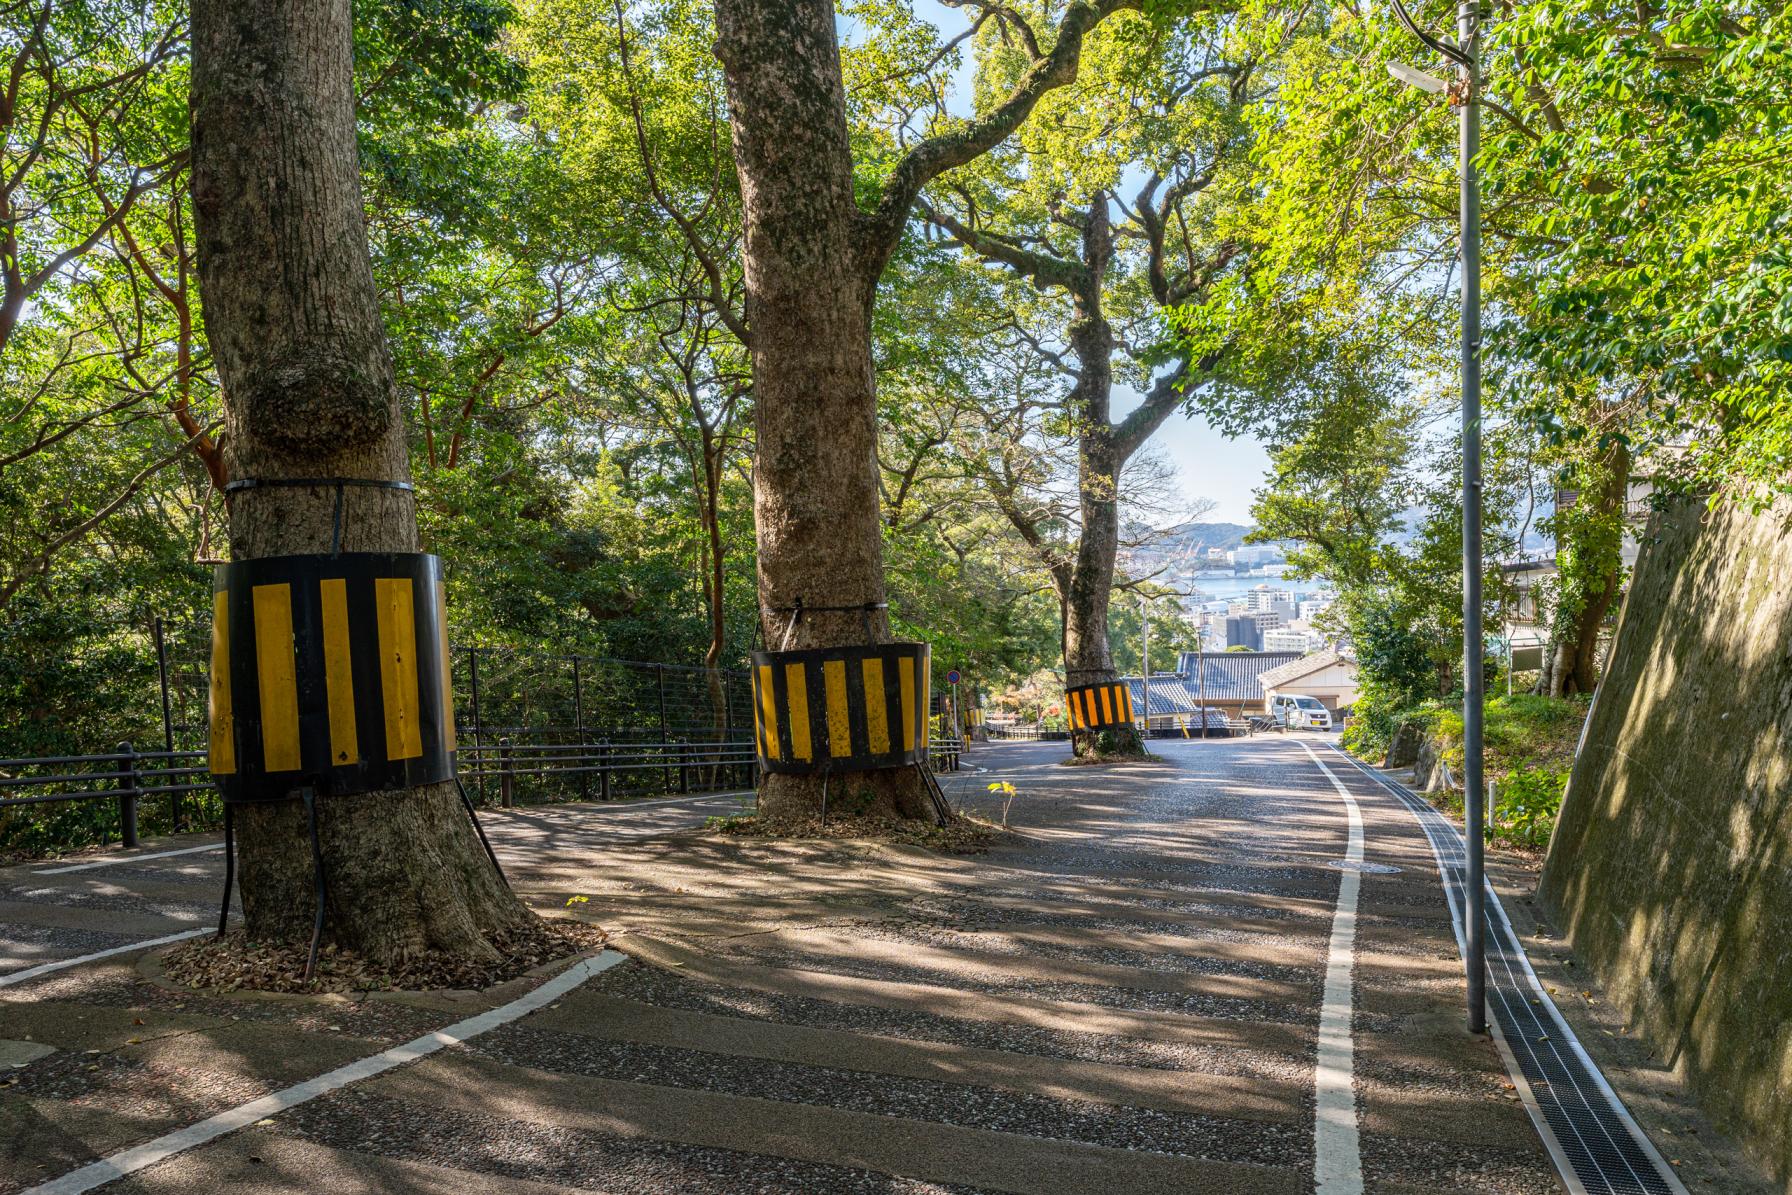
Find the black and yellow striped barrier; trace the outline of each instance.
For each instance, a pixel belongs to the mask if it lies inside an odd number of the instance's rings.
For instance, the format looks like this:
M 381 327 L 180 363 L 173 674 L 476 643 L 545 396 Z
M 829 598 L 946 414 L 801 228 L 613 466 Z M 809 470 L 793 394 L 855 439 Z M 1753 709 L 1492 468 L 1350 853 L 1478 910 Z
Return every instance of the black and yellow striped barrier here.
M 1066 703 L 1070 730 L 1074 732 L 1098 730 L 1132 723 L 1134 719 L 1129 687 L 1125 683 L 1112 682 L 1074 687 L 1066 690 Z
M 929 737 L 930 646 L 923 643 L 896 643 L 795 651 L 751 653 L 757 751 L 761 768 L 768 773 L 807 774 L 862 771 L 926 763 Z
M 409 787 L 449 780 L 455 775 L 455 747 L 441 562 L 430 554 L 347 553 L 263 558 L 224 565 L 215 570 L 210 709 L 210 768 L 229 802 L 284 799 L 303 786 L 324 795 Z

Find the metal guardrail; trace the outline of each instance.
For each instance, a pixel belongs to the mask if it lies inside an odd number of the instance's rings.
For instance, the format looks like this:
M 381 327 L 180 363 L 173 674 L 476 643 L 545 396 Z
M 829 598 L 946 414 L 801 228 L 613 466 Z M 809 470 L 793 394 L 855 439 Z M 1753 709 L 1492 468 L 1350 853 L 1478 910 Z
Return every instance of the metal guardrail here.
M 988 735 L 991 740 L 1014 741 L 1068 741 L 1068 730 L 1043 728 L 1033 725 L 1020 725 L 1004 726 L 992 723 L 986 725 Z
M 520 741 L 504 735 L 497 742 L 461 746 L 459 754 L 461 780 L 481 793 L 481 803 L 518 804 L 519 782 L 560 780 L 561 799 L 585 799 L 594 794 L 602 800 L 641 793 L 644 786 L 619 784 L 619 777 L 654 777 L 661 792 L 681 794 L 754 787 L 758 778 L 757 757 L 750 739 L 653 742 L 627 738 L 568 743 Z M 166 796 L 170 803 L 170 824 L 177 832 L 185 827 L 182 798 L 187 794 L 215 792 L 204 751 L 136 751 L 128 741 L 109 754 L 0 759 L 0 808 L 76 802 L 117 801 L 121 842 L 126 848 L 139 846 L 138 809 L 142 799 Z M 963 744 L 948 737 L 930 741 L 929 766 L 935 771 L 957 771 Z M 540 784 L 540 792 L 553 799 L 552 785 Z
M 114 800 L 118 803 L 121 842 L 128 848 L 138 845 L 138 804 L 145 797 L 168 796 L 170 803 L 170 824 L 178 831 L 184 824 L 182 797 L 188 793 L 213 791 L 204 751 L 135 751 L 128 741 L 109 754 L 0 759 L 0 808 L 78 801 Z M 53 769 L 42 775 L 40 769 Z

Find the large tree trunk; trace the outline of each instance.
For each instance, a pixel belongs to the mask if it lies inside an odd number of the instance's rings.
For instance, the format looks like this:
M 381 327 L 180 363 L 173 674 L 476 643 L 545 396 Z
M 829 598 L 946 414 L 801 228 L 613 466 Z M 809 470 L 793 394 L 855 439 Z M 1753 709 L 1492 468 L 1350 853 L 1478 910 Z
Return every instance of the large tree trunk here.
M 192 19 L 193 186 L 201 282 L 208 332 L 225 394 L 228 471 L 233 479 L 330 478 L 409 479 L 405 433 L 377 303 L 364 232 L 352 85 L 352 29 L 349 0 L 194 0 Z M 329 884 L 328 938 L 381 961 L 434 952 L 484 961 L 498 957 L 492 935 L 527 924 L 531 915 L 496 876 L 450 784 L 330 799 L 321 810 L 321 837 Z M 238 820 L 241 891 L 248 932 L 257 941 L 304 941 L 311 930 L 313 871 L 303 808 L 297 800 L 244 807 Z M 281 487 L 238 491 L 228 507 L 231 545 L 235 559 L 331 551 L 334 490 Z M 414 504 L 409 492 L 351 486 L 344 491 L 343 550 L 409 552 L 419 549 Z
M 1580 490 L 1575 509 L 1560 518 L 1557 609 L 1552 620 L 1549 658 L 1539 685 L 1544 693 L 1560 697 L 1592 692 L 1598 681 L 1598 649 L 1601 630 L 1622 588 L 1622 551 L 1632 455 L 1624 444 L 1613 442 L 1588 469 L 1590 485 Z
M 1119 476 L 1125 460 L 1111 417 L 1112 361 L 1116 338 L 1104 312 L 1102 290 L 1113 247 L 1105 196 L 1098 193 L 1091 205 L 1083 240 L 1083 263 L 1087 272 L 1082 293 L 1074 295 L 1075 313 L 1067 335 L 1080 370 L 1069 404 L 1081 430 L 1078 449 L 1080 536 L 1065 609 L 1064 648 L 1067 687 L 1117 681 L 1108 638 L 1108 619 L 1119 541 Z M 1075 739 L 1078 755 L 1142 754 L 1142 741 L 1130 725 Z
M 717 51 L 726 73 L 745 227 L 745 262 L 757 426 L 755 480 L 759 592 L 765 641 L 773 648 L 799 649 L 889 641 L 875 457 L 877 431 L 870 320 L 877 271 L 868 270 L 860 251 L 845 101 L 832 5 L 825 0 L 717 0 Z M 873 814 L 920 818 L 930 814 L 918 777 L 910 768 L 857 774 L 850 783 Z M 760 791 L 760 810 L 771 819 L 805 817 L 821 809 L 821 780 L 813 777 L 767 776 Z
M 876 283 L 902 235 L 919 192 L 929 181 L 988 152 L 1026 119 L 1042 95 L 1073 80 L 1087 32 L 1128 0 L 1076 0 L 1064 7 L 1053 36 L 1026 48 L 1032 60 L 1006 96 L 970 118 L 904 148 L 866 211 L 858 206 L 833 3 L 829 0 L 715 0 L 718 55 L 727 83 L 734 154 L 742 192 L 745 267 L 757 418 L 756 504 L 762 625 L 769 645 L 810 648 L 890 640 L 884 596 L 876 455 L 876 412 L 870 330 Z M 912 768 L 859 774 L 851 780 L 856 804 L 886 815 L 926 817 L 930 808 Z M 761 788 L 761 808 L 769 818 L 804 816 L 820 810 L 821 780 L 774 775 Z

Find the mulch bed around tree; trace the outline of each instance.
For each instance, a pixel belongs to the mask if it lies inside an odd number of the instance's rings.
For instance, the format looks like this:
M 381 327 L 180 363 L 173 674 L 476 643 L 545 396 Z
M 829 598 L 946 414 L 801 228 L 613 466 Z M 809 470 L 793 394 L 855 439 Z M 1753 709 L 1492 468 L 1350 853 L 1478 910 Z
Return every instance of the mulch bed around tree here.
M 1071 767 L 1132 764 L 1155 765 L 1166 765 L 1172 762 L 1157 754 L 1147 753 L 1145 754 L 1099 754 L 1080 756 L 1072 756 L 1058 761 L 1059 766 Z
M 308 982 L 303 977 L 308 945 L 251 943 L 239 929 L 219 939 L 209 936 L 190 941 L 169 952 L 163 960 L 163 976 L 169 980 L 203 990 L 277 992 L 311 994 L 379 991 L 478 990 L 514 979 L 551 961 L 600 948 L 608 935 L 598 927 L 572 920 L 539 920 L 521 930 L 494 937 L 501 959 L 485 963 L 428 955 L 393 966 L 378 965 L 352 951 L 325 944 L 320 950 L 315 974 Z
M 946 826 L 937 826 L 925 821 L 830 814 L 824 826 L 819 818 L 787 819 L 769 822 L 755 814 L 710 818 L 709 827 L 723 834 L 755 838 L 793 840 L 812 839 L 869 840 L 914 845 L 949 854 L 976 854 L 986 852 L 1003 830 L 995 824 L 961 814 L 954 814 Z

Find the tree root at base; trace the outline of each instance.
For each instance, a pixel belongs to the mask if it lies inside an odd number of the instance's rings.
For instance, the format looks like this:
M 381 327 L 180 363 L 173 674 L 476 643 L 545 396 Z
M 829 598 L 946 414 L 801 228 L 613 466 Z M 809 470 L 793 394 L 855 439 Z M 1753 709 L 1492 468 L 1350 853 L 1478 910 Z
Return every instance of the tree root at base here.
M 319 953 L 316 973 L 308 983 L 303 977 L 307 954 L 307 943 L 258 943 L 248 941 L 242 931 L 193 940 L 175 948 L 164 959 L 163 975 L 169 980 L 202 990 L 313 993 L 452 989 L 475 990 L 512 980 L 545 963 L 602 947 L 608 935 L 596 926 L 574 921 L 536 919 L 522 928 L 493 935 L 492 943 L 500 953 L 498 960 L 484 961 L 428 953 L 390 966 L 376 963 L 351 950 L 325 945 Z

